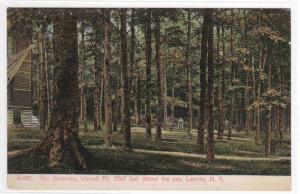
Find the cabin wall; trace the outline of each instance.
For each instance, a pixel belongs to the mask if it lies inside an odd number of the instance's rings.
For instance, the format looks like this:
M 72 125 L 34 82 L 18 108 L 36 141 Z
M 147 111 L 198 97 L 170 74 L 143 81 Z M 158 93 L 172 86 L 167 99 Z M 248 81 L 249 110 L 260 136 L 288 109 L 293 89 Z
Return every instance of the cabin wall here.
M 30 50 L 26 58 L 15 75 L 11 81 L 8 85 L 8 91 L 7 95 L 8 103 L 8 125 L 14 124 L 18 125 L 20 124 L 24 127 L 38 127 L 39 125 L 37 117 L 33 116 L 32 111 L 32 96 L 31 92 L 32 88 L 31 84 L 32 62 L 32 53 Z M 27 48 L 31 43 L 31 38 L 25 37 L 18 35 L 9 35 L 7 41 L 8 48 L 7 53 L 9 57 L 18 53 Z
M 8 86 L 8 108 L 13 107 L 27 108 L 31 108 L 31 55 L 31 51 L 30 51 L 27 56 L 25 60 L 16 74 Z M 13 55 L 18 53 L 25 49 L 31 44 L 31 40 L 27 38 L 17 37 L 12 37 L 12 36 L 7 40 L 11 41 L 9 50 L 11 50 L 7 53 Z

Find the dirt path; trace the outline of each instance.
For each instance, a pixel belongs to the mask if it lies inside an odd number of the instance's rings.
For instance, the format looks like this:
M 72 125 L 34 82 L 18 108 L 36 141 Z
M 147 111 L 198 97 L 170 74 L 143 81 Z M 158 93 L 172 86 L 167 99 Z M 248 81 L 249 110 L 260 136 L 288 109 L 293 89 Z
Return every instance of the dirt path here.
M 186 131 L 182 130 L 172 130 L 174 131 L 167 130 L 163 130 L 162 133 L 165 134 L 177 134 L 179 136 L 184 136 L 186 135 Z M 254 138 L 248 138 L 236 137 L 232 136 L 231 139 L 231 140 L 244 141 L 249 142 L 253 141 L 254 143 Z M 132 130 L 135 132 L 141 133 L 145 133 L 145 128 L 139 127 L 132 127 Z M 194 138 L 198 137 L 197 136 L 197 131 L 193 130 L 192 129 L 191 133 Z M 227 135 L 224 134 L 222 142 L 227 142 Z M 220 140 L 217 140 L 217 136 L 215 133 L 215 137 L 216 141 L 218 141 Z M 153 131 L 155 131 L 155 128 L 152 128 Z
M 292 158 L 285 156 L 281 156 L 261 157 L 248 157 L 229 155 L 216 155 L 215 158 L 218 159 L 222 159 L 240 161 L 278 161 L 289 160 Z M 196 158 L 206 159 L 206 155 L 202 154 L 196 154 L 180 152 L 168 151 L 153 150 L 137 149 L 133 149 L 133 151 L 138 153 L 153 154 L 168 156 Z M 86 147 L 94 149 L 107 149 L 105 146 L 101 145 L 89 145 L 91 146 L 86 146 Z M 8 157 L 12 157 L 19 154 L 19 152 L 24 151 L 22 150 L 16 150 L 18 151 L 14 151 L 8 152 Z M 27 142 L 39 142 L 35 139 L 28 139 Z M 122 149 L 118 147 L 111 147 L 113 148 L 108 148 L 111 149 Z
M 226 160 L 245 161 L 277 161 L 290 160 L 290 157 L 281 157 L 277 156 L 267 157 L 246 157 L 230 155 L 215 155 L 216 159 L 222 159 L 220 160 L 226 159 Z M 196 158 L 205 159 L 206 157 L 206 155 L 202 154 L 196 154 L 180 152 L 166 151 L 153 150 L 137 149 L 133 149 L 133 151 L 138 153 L 153 154 L 169 156 L 182 157 Z M 87 146 L 88 148 L 99 149 L 107 149 L 102 145 L 98 146 Z M 121 149 L 117 147 L 112 147 L 114 148 L 109 148 L 112 149 Z
M 249 157 L 233 156 L 225 155 L 216 155 L 215 158 L 218 159 L 234 160 L 239 161 L 275 161 L 290 160 L 290 157 L 268 157 L 270 158 L 263 157 L 259 158 Z M 163 151 L 149 150 L 135 149 L 133 150 L 139 153 L 147 153 L 163 155 L 176 156 L 185 157 L 198 158 L 205 159 L 206 157 L 206 155 L 202 154 L 195 154 L 180 152 Z

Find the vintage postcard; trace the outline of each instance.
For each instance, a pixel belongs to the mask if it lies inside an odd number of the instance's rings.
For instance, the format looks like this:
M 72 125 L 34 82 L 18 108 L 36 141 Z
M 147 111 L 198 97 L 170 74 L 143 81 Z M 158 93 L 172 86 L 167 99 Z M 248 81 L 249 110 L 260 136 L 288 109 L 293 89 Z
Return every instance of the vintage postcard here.
M 291 126 L 291 19 L 292 11 L 290 7 L 259 7 L 251 8 L 225 7 L 202 7 L 185 6 L 173 8 L 163 7 L 63 7 L 59 8 L 49 7 L 8 6 L 6 10 L 7 42 L 7 189 L 12 190 L 169 190 L 206 191 L 210 190 L 267 191 L 291 191 L 291 134 L 294 130 Z

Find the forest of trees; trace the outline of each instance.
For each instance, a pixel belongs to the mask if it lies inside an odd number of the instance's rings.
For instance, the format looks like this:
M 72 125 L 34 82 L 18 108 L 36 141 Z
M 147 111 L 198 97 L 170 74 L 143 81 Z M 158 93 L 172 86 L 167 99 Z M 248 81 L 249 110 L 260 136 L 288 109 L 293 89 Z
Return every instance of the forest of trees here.
M 32 83 L 33 107 L 40 120 L 40 129 L 45 134 L 40 144 L 30 150 L 31 153 L 46 154 L 49 158 L 50 166 L 57 166 L 71 162 L 82 168 L 88 168 L 90 153 L 81 143 L 79 132 L 99 131 L 104 133 L 106 148 L 114 146 L 113 132 L 123 133 L 123 151 L 130 151 L 134 145 L 131 130 L 132 126 L 144 126 L 145 141 L 153 141 L 159 145 L 163 139 L 163 130 L 178 130 L 177 121 L 183 118 L 186 138 L 191 140 L 191 131 L 196 130 L 197 138 L 193 144 L 198 154 L 206 154 L 207 159 L 212 162 L 215 158 L 215 141 L 230 141 L 234 132 L 255 132 L 255 144 L 264 144 L 266 157 L 272 155 L 272 146 L 283 144 L 283 133 L 290 133 L 290 63 L 290 11 L 286 9 L 113 9 L 84 9 L 10 8 L 8 12 L 8 19 L 12 21 L 11 33 L 20 33 L 30 36 L 35 47 L 32 53 Z

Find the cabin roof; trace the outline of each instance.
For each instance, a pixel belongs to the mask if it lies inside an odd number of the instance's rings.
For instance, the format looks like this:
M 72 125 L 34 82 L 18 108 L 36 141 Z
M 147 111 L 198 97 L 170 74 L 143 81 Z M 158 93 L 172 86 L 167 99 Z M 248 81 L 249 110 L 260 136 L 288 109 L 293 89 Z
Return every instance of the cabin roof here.
M 16 54 L 9 57 L 8 56 L 7 77 L 7 85 L 9 84 L 12 79 L 18 71 L 25 60 L 30 51 L 33 47 L 33 45 L 32 44 L 20 52 Z

